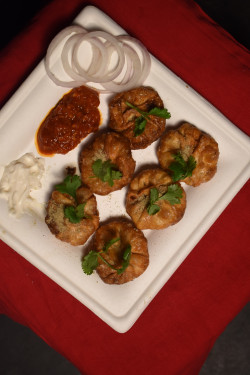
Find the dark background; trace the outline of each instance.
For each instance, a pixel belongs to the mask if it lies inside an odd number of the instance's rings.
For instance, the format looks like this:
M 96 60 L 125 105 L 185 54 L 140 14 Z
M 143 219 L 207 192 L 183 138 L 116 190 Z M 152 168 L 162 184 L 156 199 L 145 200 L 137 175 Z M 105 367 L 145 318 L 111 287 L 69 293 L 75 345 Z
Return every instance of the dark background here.
M 4 315 L 0 315 L 0 375 L 76 375 L 81 374 L 75 367 L 38 337 L 28 328 L 12 321 Z M 239 315 L 229 324 L 227 328 L 217 341 L 199 375 L 250 375 L 250 304 L 249 302 Z M 196 1 L 209 16 L 231 34 L 241 44 L 250 50 L 250 0 L 198 0 Z M 36 0 L 32 2 L 25 0 L 1 1 L 0 8 L 1 21 L 0 26 L 0 51 L 4 48 L 16 35 L 33 22 L 34 17 L 38 11 L 51 2 L 51 0 Z
M 218 23 L 234 37 L 239 42 L 249 49 L 250 49 L 250 0 L 198 0 L 194 2 L 199 4 L 202 8 L 212 19 Z M 32 19 L 38 11 L 51 2 L 51 0 L 35 0 L 31 2 L 30 0 L 20 0 L 4 1 L 2 0 L 0 6 L 0 13 L 1 17 L 0 28 L 0 50 L 18 33 L 32 22 Z

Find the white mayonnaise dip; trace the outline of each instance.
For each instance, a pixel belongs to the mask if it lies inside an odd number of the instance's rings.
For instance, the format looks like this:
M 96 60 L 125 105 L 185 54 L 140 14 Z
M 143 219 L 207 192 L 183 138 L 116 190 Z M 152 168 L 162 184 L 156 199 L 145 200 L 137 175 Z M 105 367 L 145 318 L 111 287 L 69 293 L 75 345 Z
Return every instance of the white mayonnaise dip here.
M 10 212 L 17 217 L 19 217 L 25 213 L 29 213 L 36 210 L 36 207 L 38 203 L 30 194 L 32 190 L 36 190 L 42 187 L 41 180 L 44 174 L 45 169 L 44 164 L 44 159 L 35 157 L 32 153 L 26 153 L 17 160 L 13 161 L 5 167 L 0 182 L 0 193 L 8 200 L 8 208 Z

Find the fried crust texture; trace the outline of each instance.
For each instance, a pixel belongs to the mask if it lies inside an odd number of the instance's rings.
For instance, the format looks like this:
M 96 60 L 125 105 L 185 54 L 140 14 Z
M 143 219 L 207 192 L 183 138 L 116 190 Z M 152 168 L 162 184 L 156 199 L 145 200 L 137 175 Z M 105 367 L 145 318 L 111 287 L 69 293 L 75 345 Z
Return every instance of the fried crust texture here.
M 146 112 L 155 107 L 160 108 L 164 108 L 163 102 L 158 93 L 152 87 L 141 87 L 117 94 L 112 99 L 109 104 L 110 117 L 109 126 L 111 129 L 121 134 L 125 137 L 129 139 L 130 143 L 131 149 L 144 149 L 159 138 L 164 133 L 166 120 L 157 116 L 149 115 L 148 121 L 142 134 L 135 136 L 134 132 L 136 119 L 141 116 L 137 110 L 130 107 L 125 103 L 128 102 L 141 110 Z
M 92 192 L 101 195 L 106 195 L 114 191 L 121 189 L 131 181 L 135 168 L 135 162 L 133 158 L 128 140 L 115 132 L 108 132 L 96 137 L 93 142 L 81 151 L 79 164 L 81 173 L 81 177 L 84 184 L 87 185 Z M 108 182 L 102 180 L 94 175 L 92 167 L 93 163 L 97 160 L 101 160 L 102 162 L 109 161 L 116 166 L 116 169 L 121 172 L 122 176 L 118 179 L 114 179 L 112 187 Z
M 166 200 L 159 200 L 155 203 L 161 208 L 156 214 L 150 215 L 147 209 L 150 202 L 150 190 L 155 187 L 158 191 L 160 197 L 167 192 L 169 185 L 173 184 L 173 181 L 168 173 L 159 168 L 154 169 L 148 169 L 141 172 L 136 176 L 133 179 L 130 184 L 129 190 L 126 197 L 126 209 L 128 214 L 129 214 L 137 228 L 144 230 L 145 229 L 163 229 L 175 224 L 183 217 L 186 207 L 186 196 L 185 192 L 179 183 L 177 183 L 181 188 L 182 192 L 182 196 L 180 199 L 180 203 L 172 205 Z
M 83 218 L 79 223 L 73 223 L 65 216 L 64 211 L 65 207 L 70 206 L 76 206 L 76 201 L 71 195 L 57 191 L 53 191 L 47 206 L 47 215 L 46 213 L 45 221 L 51 232 L 53 234 L 60 240 L 69 243 L 74 246 L 83 245 L 94 232 L 95 232 L 99 225 L 99 212 L 98 212 L 96 199 L 92 192 L 87 188 L 82 186 L 76 190 L 77 204 L 85 203 L 84 212 L 87 218 Z
M 196 166 L 192 173 L 192 176 L 180 180 L 187 184 L 195 187 L 212 179 L 217 170 L 217 165 L 219 157 L 219 150 L 218 143 L 211 136 L 200 130 L 195 126 L 188 123 L 185 123 L 176 130 L 171 130 L 162 136 L 157 151 L 157 155 L 160 165 L 164 170 L 168 170 L 169 166 L 175 160 L 173 155 L 180 153 L 184 160 L 187 161 L 190 156 L 193 156 L 196 162 Z
M 123 284 L 133 280 L 138 277 L 147 269 L 149 262 L 149 258 L 147 240 L 144 235 L 139 229 L 135 228 L 133 224 L 125 221 L 115 221 L 105 224 L 99 227 L 95 234 L 95 250 L 99 252 L 103 249 L 108 242 L 115 238 L 119 238 L 119 241 L 115 242 L 105 253 L 101 253 L 104 259 L 117 269 L 121 268 L 123 254 L 129 244 L 131 247 L 131 255 L 128 267 L 127 267 L 123 273 L 118 274 L 116 270 L 112 269 L 99 258 L 98 257 L 99 265 L 96 270 L 103 281 L 108 284 Z

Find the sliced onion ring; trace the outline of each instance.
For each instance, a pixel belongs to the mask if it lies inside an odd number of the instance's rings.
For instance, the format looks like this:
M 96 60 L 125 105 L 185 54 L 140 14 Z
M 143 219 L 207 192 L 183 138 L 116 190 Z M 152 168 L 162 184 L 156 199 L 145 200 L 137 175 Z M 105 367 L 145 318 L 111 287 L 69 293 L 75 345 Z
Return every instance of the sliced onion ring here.
M 151 62 L 150 54 L 142 43 L 138 40 L 127 35 L 121 36 L 115 36 L 103 31 L 93 31 L 87 32 L 82 26 L 70 26 L 62 31 L 53 39 L 48 48 L 45 60 L 45 68 L 49 77 L 57 85 L 65 87 L 76 87 L 81 85 L 85 85 L 103 93 L 110 92 L 118 92 L 142 85 L 150 72 Z M 61 61 L 63 69 L 67 76 L 74 80 L 72 81 L 66 81 L 56 76 L 51 67 L 51 61 L 57 47 L 62 49 L 61 56 Z M 81 63 L 83 57 L 79 58 L 79 50 L 83 42 L 87 42 L 91 45 L 92 54 L 89 67 L 84 69 Z M 115 64 L 111 65 L 112 56 L 115 54 L 116 60 Z M 96 84 L 100 86 L 96 88 Z
M 72 79 L 77 80 L 82 80 L 86 82 L 86 80 L 72 68 L 72 65 L 69 59 L 70 52 L 75 45 L 76 42 L 81 38 L 82 34 L 83 33 L 77 33 L 79 34 L 75 34 L 68 38 L 62 50 L 61 57 L 62 64 L 65 71 Z M 71 58 L 72 60 L 72 55 Z
M 56 49 L 62 42 L 65 38 L 69 36 L 73 33 L 79 33 L 86 32 L 86 31 L 83 27 L 79 26 L 74 26 L 74 25 L 66 28 L 59 32 L 52 40 L 48 48 L 45 59 L 45 68 L 46 72 L 49 77 L 56 85 L 66 87 L 76 87 L 81 85 L 85 82 L 81 79 L 81 80 L 68 81 L 64 81 L 56 77 L 56 76 L 53 72 L 51 66 L 51 59 L 53 56 L 53 54 Z
M 104 82 L 111 81 L 117 77 L 121 72 L 124 65 L 125 59 L 124 52 L 122 48 L 121 43 L 113 36 L 105 32 L 101 31 L 94 31 L 84 35 L 82 38 L 77 41 L 73 55 L 73 63 L 77 71 L 89 82 L 95 82 L 100 83 Z M 118 63 L 115 70 L 111 74 L 107 70 L 105 74 L 98 75 L 96 74 L 90 75 L 82 69 L 79 63 L 77 56 L 78 49 L 84 40 L 90 41 L 90 43 L 96 43 L 96 38 L 102 38 L 109 42 L 114 48 L 118 55 Z M 103 47 L 102 55 L 105 60 L 107 57 L 107 51 L 103 42 L 102 49 Z M 104 68 L 108 62 L 105 61 Z
M 140 84 L 142 84 L 150 73 L 151 65 L 151 60 L 150 55 L 145 46 L 137 39 L 130 36 L 118 36 L 118 39 L 124 42 L 128 42 L 136 45 L 139 49 L 142 55 L 142 74 L 140 78 Z
M 135 51 L 129 46 L 125 44 L 123 46 L 127 61 L 128 67 L 123 78 L 118 82 L 113 81 L 107 82 L 102 83 L 103 87 L 112 92 L 119 92 L 131 89 L 132 88 L 137 86 L 142 72 L 140 59 L 139 58 Z

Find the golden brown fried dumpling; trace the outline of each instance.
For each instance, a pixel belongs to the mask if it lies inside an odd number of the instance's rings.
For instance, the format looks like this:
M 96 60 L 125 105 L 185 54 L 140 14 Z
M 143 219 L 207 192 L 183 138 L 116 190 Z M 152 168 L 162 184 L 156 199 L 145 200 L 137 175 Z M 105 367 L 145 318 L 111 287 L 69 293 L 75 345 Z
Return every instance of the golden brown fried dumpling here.
M 62 193 L 58 191 L 53 191 L 47 206 L 47 214 L 45 220 L 52 234 L 62 241 L 69 243 L 74 246 L 83 245 L 99 226 L 99 216 L 96 199 L 92 192 L 87 188 L 82 186 L 77 189 L 76 192 L 77 203 L 73 197 L 67 193 Z M 78 204 L 84 204 L 84 211 L 85 217 L 81 219 L 79 223 L 72 223 L 65 215 L 65 208 L 71 206 L 75 207 Z
M 109 132 L 96 137 L 92 143 L 83 149 L 80 155 L 80 167 L 82 182 L 89 187 L 92 192 L 101 195 L 106 195 L 113 191 L 121 189 L 131 181 L 135 167 L 135 162 L 133 158 L 128 140 L 115 132 Z
M 215 174 L 217 170 L 217 164 L 219 156 L 219 150 L 217 142 L 209 135 L 203 132 L 196 127 L 188 123 L 185 123 L 176 130 L 171 130 L 162 136 L 157 151 L 158 160 L 163 169 L 168 170 L 171 164 L 176 159 L 173 157 L 179 153 L 186 162 L 191 155 L 196 162 L 196 166 L 192 173 L 192 175 L 179 180 L 191 186 L 197 186 L 210 180 Z
M 147 87 L 140 87 L 115 95 L 109 104 L 110 118 L 109 127 L 129 139 L 130 143 L 131 149 L 144 149 L 161 136 L 165 129 L 166 119 L 156 116 L 150 115 L 144 130 L 140 135 L 135 136 L 135 122 L 141 115 L 136 109 L 132 108 L 125 103 L 127 102 L 140 109 L 140 110 L 148 112 L 155 107 L 163 109 L 164 107 L 163 102 L 158 93 L 153 88 Z
M 174 183 L 168 173 L 160 169 L 156 168 L 157 169 L 148 169 L 141 172 L 132 180 L 126 198 L 126 209 L 138 229 L 162 229 L 177 223 L 183 216 L 186 208 L 186 196 L 185 192 L 179 183 Z
M 133 224 L 125 221 L 114 221 L 99 227 L 95 234 L 95 251 L 102 251 L 109 242 L 115 239 L 117 240 L 108 248 L 107 252 L 102 253 L 103 258 L 115 268 L 119 270 L 122 266 L 124 252 L 131 246 L 130 250 L 131 252 L 129 264 L 123 272 L 119 274 L 116 270 L 111 268 L 98 257 L 99 264 L 97 268 L 97 272 L 104 282 L 108 284 L 122 284 L 131 281 L 141 275 L 146 269 L 149 263 L 149 258 L 147 240 L 144 235 L 139 229 L 135 228 Z

